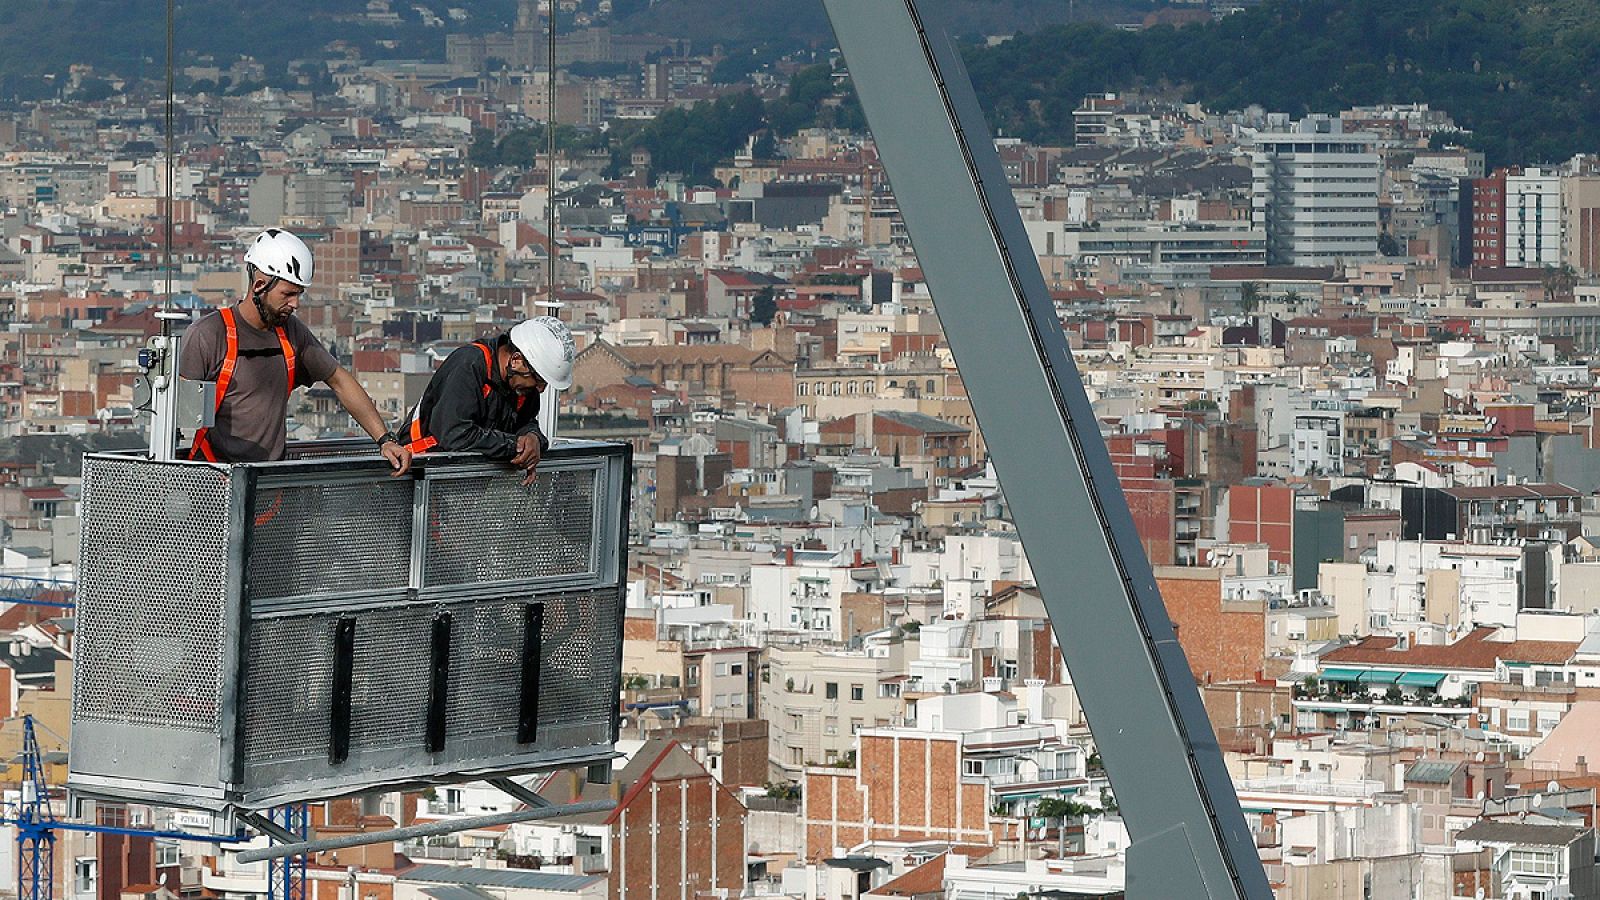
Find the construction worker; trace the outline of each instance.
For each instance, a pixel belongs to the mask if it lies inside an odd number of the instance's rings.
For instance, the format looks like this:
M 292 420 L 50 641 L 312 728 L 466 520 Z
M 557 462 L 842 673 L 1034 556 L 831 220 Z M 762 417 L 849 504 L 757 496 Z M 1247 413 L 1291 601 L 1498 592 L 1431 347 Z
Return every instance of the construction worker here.
M 387 432 L 381 415 L 367 392 L 294 315 L 313 276 L 313 255 L 305 243 L 288 231 L 271 227 L 258 235 L 245 255 L 248 298 L 236 306 L 208 314 L 188 328 L 182 347 L 179 376 L 191 380 L 216 382 L 215 424 L 196 433 L 190 459 L 229 462 L 280 460 L 285 456 L 287 403 L 295 387 L 326 382 L 344 407 L 374 440 L 397 476 L 409 470 L 411 454 L 393 433 Z
M 403 433 L 411 453 L 423 453 L 433 450 L 477 452 L 490 459 L 505 460 L 527 472 L 521 484 L 531 484 L 536 466 L 549 444 L 538 424 L 540 397 L 546 387 L 564 390 L 571 386 L 575 343 L 566 325 L 552 316 L 540 316 L 515 325 L 508 334 L 474 341 L 452 352 L 433 376 Z

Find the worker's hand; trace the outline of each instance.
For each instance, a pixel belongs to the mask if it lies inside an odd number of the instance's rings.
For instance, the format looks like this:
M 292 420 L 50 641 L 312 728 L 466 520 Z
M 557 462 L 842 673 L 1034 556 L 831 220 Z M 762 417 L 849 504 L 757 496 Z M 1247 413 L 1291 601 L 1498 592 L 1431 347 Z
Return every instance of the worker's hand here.
M 392 477 L 398 477 L 407 473 L 411 467 L 412 455 L 410 450 L 395 441 L 386 441 L 380 449 L 380 453 L 387 459 L 393 468 Z
M 536 466 L 541 456 L 540 438 L 537 434 L 530 433 L 518 436 L 516 444 L 516 452 L 510 461 L 512 465 L 522 468 L 530 469 Z
M 531 433 L 519 436 L 517 440 L 517 451 L 511 461 L 513 465 L 519 466 L 525 470 L 525 474 L 520 484 L 525 487 L 531 485 L 536 477 L 536 467 L 542 455 L 539 436 Z

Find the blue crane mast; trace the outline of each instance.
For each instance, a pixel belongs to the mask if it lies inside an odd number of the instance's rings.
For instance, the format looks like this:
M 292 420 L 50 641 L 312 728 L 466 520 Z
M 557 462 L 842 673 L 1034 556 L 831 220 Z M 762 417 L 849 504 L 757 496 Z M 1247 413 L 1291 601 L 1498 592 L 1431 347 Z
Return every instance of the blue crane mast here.
M 13 825 L 17 830 L 18 862 L 18 900 L 54 900 L 55 844 L 57 831 L 68 831 L 95 834 L 150 837 L 157 839 L 200 841 L 220 844 L 235 843 L 249 840 L 245 835 L 210 836 L 182 832 L 74 822 L 57 819 L 50 807 L 50 790 L 46 779 L 44 757 L 39 745 L 32 715 L 23 715 L 21 719 L 23 726 L 22 776 L 18 804 L 0 816 L 0 824 Z M 285 876 L 285 893 L 272 895 L 275 900 L 304 900 L 304 857 L 298 857 L 300 894 L 288 894 L 289 876 Z M 292 868 L 293 860 L 284 867 Z

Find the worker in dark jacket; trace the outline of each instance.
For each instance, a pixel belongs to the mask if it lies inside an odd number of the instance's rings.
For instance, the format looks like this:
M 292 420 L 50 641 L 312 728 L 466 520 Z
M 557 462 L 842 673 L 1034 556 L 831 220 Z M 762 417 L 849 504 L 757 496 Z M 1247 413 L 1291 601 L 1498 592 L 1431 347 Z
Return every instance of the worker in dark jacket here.
M 410 420 L 400 434 L 413 455 L 434 450 L 476 452 L 490 459 L 507 461 L 527 472 L 522 484 L 531 483 L 536 466 L 549 444 L 537 423 L 541 395 L 547 386 L 561 391 L 571 386 L 575 344 L 567 326 L 552 316 L 541 316 L 520 323 L 507 334 L 473 342 L 452 352 L 434 374 Z

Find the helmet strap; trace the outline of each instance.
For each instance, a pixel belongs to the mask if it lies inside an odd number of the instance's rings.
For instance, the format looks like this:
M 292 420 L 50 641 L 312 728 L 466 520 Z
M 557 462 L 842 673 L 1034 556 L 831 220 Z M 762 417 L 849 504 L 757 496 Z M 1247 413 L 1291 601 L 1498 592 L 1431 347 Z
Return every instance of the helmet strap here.
M 276 315 L 271 313 L 263 299 L 280 280 L 279 276 L 272 276 L 266 284 L 258 290 L 252 291 L 252 299 L 259 317 L 265 326 L 272 327 Z

